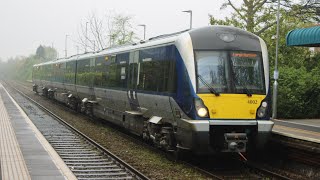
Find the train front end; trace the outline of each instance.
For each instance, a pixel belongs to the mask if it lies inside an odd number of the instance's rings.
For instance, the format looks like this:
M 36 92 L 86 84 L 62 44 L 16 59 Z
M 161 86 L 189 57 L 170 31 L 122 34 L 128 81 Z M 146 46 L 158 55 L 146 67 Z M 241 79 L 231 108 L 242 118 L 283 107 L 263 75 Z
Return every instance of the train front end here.
M 224 26 L 212 26 L 203 28 L 192 30 L 185 34 L 177 41 L 176 45 L 180 55 L 182 63 L 178 63 L 178 67 L 185 70 L 178 80 L 184 82 L 184 84 L 178 84 L 178 96 L 177 101 L 188 118 L 182 118 L 178 123 L 178 146 L 182 148 L 186 148 L 198 153 L 205 152 L 245 152 L 250 149 L 264 146 L 273 127 L 273 123 L 270 119 L 271 101 L 270 103 L 269 66 L 266 44 L 262 39 L 253 34 L 237 28 Z M 188 89 L 189 95 L 185 96 Z

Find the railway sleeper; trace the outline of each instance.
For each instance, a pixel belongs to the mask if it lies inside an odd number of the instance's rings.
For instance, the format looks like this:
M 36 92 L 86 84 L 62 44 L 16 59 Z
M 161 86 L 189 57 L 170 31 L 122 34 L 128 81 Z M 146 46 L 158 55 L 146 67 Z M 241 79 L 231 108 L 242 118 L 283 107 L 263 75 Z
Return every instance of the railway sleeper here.
M 73 168 L 77 170 L 86 169 L 96 169 L 111 168 L 118 168 L 118 166 L 116 165 L 95 165 L 91 166 L 87 165 L 85 166 L 80 165 L 76 166 L 73 166 Z
M 92 173 L 93 172 L 99 173 L 104 172 L 123 172 L 124 170 L 118 167 L 114 167 L 116 168 L 112 168 L 96 169 L 88 169 L 90 168 L 81 170 L 76 169 L 76 171 L 74 168 L 73 172 L 75 173 L 88 172 Z

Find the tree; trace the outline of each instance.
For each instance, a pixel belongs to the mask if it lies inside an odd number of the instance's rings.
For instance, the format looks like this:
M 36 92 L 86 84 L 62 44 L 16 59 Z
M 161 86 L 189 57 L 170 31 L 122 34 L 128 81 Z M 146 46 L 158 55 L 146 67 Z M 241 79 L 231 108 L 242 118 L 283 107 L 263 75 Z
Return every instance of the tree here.
M 134 38 L 134 33 L 132 30 L 132 25 L 131 23 L 132 17 L 128 16 L 120 15 L 116 15 L 111 22 L 111 24 L 109 21 L 109 34 L 111 37 L 111 44 L 123 45 L 124 44 L 128 43 L 132 43 L 132 42 Z
M 126 44 L 127 43 L 131 43 L 135 38 L 135 34 L 132 27 L 132 17 L 126 15 L 118 14 L 112 15 L 107 15 L 101 18 L 96 14 L 92 12 L 86 22 L 82 23 L 80 27 L 79 39 L 77 43 L 79 44 L 81 48 L 87 50 L 92 51 L 101 50 L 109 46 Z
M 215 18 L 211 15 L 209 15 L 210 20 L 210 24 L 231 25 L 244 29 L 253 33 L 259 36 L 267 30 L 276 24 L 276 20 L 275 16 L 277 5 L 277 0 L 242 0 L 241 4 L 237 6 L 235 0 L 226 0 L 227 2 L 222 5 L 220 9 L 225 9 L 231 7 L 234 12 L 230 18 L 226 17 L 223 21 Z M 297 18 L 304 23 L 319 20 L 320 14 L 320 4 L 318 0 L 301 0 L 300 3 L 294 3 L 289 0 L 281 0 L 281 7 L 282 14 L 286 14 L 288 16 L 292 16 Z
M 36 52 L 36 58 L 40 59 L 42 61 L 47 61 L 52 60 L 57 58 L 57 53 L 56 49 L 53 49 L 55 48 L 40 45 L 37 49 Z
M 43 46 L 41 45 L 37 48 L 36 52 L 36 56 L 39 58 L 44 58 L 45 56 L 45 51 Z

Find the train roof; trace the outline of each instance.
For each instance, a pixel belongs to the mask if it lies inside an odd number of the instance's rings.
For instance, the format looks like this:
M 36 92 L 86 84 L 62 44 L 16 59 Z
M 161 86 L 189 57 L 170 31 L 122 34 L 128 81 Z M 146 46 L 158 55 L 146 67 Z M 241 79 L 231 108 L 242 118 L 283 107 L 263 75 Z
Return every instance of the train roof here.
M 192 36 L 196 36 L 200 35 L 207 34 L 212 30 L 221 29 L 237 31 L 243 33 L 245 33 L 255 38 L 259 38 L 259 37 L 251 33 L 241 29 L 234 27 L 228 26 L 216 25 L 214 26 L 207 26 L 190 30 L 185 30 L 183 31 L 170 34 L 166 34 L 154 37 L 151 38 L 145 41 L 141 41 L 136 43 L 119 46 L 108 48 L 95 52 L 90 52 L 82 54 L 75 55 L 68 57 L 42 63 L 34 65 L 34 67 L 39 66 L 50 64 L 62 63 L 65 62 L 85 59 L 97 57 L 107 55 L 111 55 L 117 53 L 126 52 L 131 51 L 137 49 L 141 49 L 145 48 L 154 47 L 167 44 L 173 44 L 179 37 L 181 35 L 184 33 L 188 33 Z
M 92 58 L 110 54 L 112 55 L 112 54 L 130 51 L 132 50 L 150 47 L 155 47 L 160 45 L 169 44 L 173 44 L 180 34 L 189 31 L 187 30 L 179 32 L 170 34 L 168 34 L 162 35 L 151 38 L 145 41 L 141 41 L 136 43 L 128 44 L 125 45 L 108 48 L 95 52 L 90 52 L 82 54 L 75 55 L 68 57 L 42 63 L 34 65 L 34 67 L 45 65 L 52 64 L 67 62 L 77 60 Z

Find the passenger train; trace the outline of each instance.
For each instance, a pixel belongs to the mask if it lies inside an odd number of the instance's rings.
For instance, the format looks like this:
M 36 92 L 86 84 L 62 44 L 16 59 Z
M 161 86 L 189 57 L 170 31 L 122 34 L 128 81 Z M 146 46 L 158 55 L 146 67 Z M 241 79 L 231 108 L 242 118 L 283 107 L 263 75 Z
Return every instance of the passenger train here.
M 106 49 L 99 52 L 87 53 L 34 65 L 33 70 L 33 91 L 65 103 L 72 108 L 92 116 L 99 117 L 118 125 L 168 151 L 186 151 L 198 154 L 207 154 L 223 152 L 245 152 L 249 150 L 264 146 L 274 124 L 270 119 L 270 91 L 268 55 L 265 42 L 259 37 L 249 32 L 234 27 L 224 26 L 208 26 L 169 35 L 163 35 L 133 44 Z

